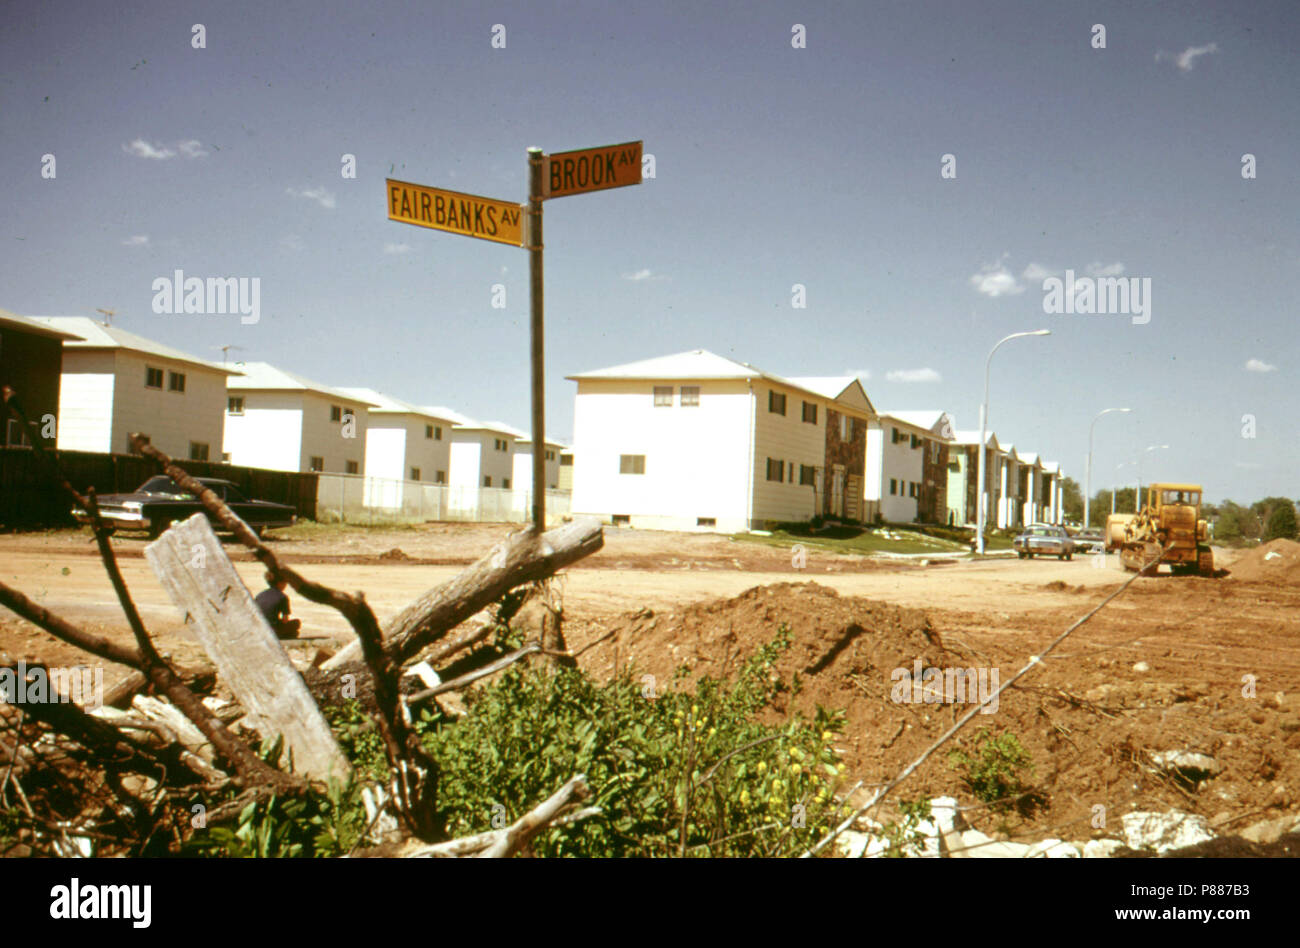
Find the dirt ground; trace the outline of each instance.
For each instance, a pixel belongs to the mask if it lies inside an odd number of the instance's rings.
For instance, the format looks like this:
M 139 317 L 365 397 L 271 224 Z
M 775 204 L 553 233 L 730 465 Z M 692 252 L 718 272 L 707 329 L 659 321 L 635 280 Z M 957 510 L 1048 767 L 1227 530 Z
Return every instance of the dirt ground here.
M 923 666 L 996 668 L 1004 681 L 1128 579 L 1114 558 L 1055 561 L 900 561 L 809 552 L 806 570 L 793 569 L 788 551 L 709 535 L 607 529 L 605 549 L 562 574 L 567 641 L 574 650 L 607 635 L 581 662 L 598 678 L 627 663 L 666 681 L 677 666 L 721 674 L 787 623 L 795 641 L 778 670 L 799 673 L 803 689 L 792 702 L 806 711 L 818 703 L 848 712 L 842 742 L 853 778 L 877 784 L 901 769 L 967 709 L 965 705 L 893 701 L 891 672 Z M 1179 809 L 1204 815 L 1223 832 L 1300 809 L 1300 583 L 1293 546 L 1216 554 L 1228 573 L 1217 578 L 1158 576 L 1141 578 L 1068 639 L 1035 671 L 1001 696 L 996 713 L 976 716 L 963 743 L 981 726 L 1016 733 L 1037 764 L 1031 782 L 1046 802 L 1025 816 L 968 815 L 983 830 L 1087 839 L 1099 803 L 1113 822 L 1130 809 Z M 304 539 L 272 540 L 275 552 L 316 580 L 365 593 L 382 621 L 489 550 L 512 529 L 501 525 L 439 525 L 393 530 L 340 529 Z M 129 641 L 128 631 L 86 531 L 0 535 L 0 577 L 55 612 L 94 631 Z M 160 648 L 182 662 L 202 656 L 142 557 L 146 540 L 128 536 L 113 540 L 127 581 Z M 0 615 L 0 657 L 72 664 L 86 657 L 6 612 Z M 973 801 L 942 752 L 929 761 L 898 792 L 904 799 L 950 792 L 967 804 Z M 1196 784 L 1159 771 L 1150 754 L 1172 749 L 1214 756 L 1223 772 Z M 293 596 L 293 608 L 309 633 L 347 641 L 350 633 L 338 615 Z M 261 589 L 260 566 L 239 548 L 226 546 L 251 589 Z

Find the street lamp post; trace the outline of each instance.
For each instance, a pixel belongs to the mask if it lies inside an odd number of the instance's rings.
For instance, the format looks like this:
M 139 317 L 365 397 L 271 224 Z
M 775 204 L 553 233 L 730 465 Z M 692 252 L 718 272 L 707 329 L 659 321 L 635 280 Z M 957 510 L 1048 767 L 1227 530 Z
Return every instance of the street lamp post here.
M 1131 408 L 1122 408 L 1116 409 L 1112 408 L 1104 410 L 1096 415 L 1092 421 L 1089 432 L 1088 451 L 1085 478 L 1085 513 L 1083 526 L 1085 530 L 1090 527 L 1090 506 L 1091 488 L 1090 483 L 1093 446 L 1093 434 L 1096 422 L 1104 415 L 1110 413 L 1126 413 L 1131 412 Z
M 1147 447 L 1140 453 L 1136 462 L 1137 466 L 1137 490 L 1135 498 L 1135 513 L 1141 509 L 1140 499 L 1142 478 L 1141 477 L 1141 462 L 1146 453 L 1160 449 L 1169 449 L 1169 444 L 1162 445 L 1152 445 Z
M 986 360 L 984 395 L 980 410 L 980 427 L 977 460 L 978 471 L 977 484 L 977 551 L 980 556 L 985 553 L 984 528 L 985 524 L 985 469 L 986 431 L 989 395 L 989 379 L 992 356 L 1000 346 L 1012 339 L 1027 336 L 1041 336 L 1050 335 L 1050 329 L 1014 333 L 1003 338 L 991 349 Z

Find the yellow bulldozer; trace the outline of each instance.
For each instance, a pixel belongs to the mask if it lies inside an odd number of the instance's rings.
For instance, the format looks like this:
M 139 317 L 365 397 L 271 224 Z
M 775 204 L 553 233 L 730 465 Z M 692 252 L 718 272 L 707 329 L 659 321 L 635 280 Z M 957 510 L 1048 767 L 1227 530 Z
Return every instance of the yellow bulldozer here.
M 1168 564 L 1174 574 L 1198 573 L 1207 577 L 1214 574 L 1213 554 L 1208 544 L 1207 522 L 1199 518 L 1202 490 L 1200 484 L 1158 483 L 1147 487 L 1146 503 L 1136 515 L 1114 518 L 1108 523 L 1107 542 L 1118 546 L 1122 565 L 1128 570 L 1138 571 L 1154 560 Z

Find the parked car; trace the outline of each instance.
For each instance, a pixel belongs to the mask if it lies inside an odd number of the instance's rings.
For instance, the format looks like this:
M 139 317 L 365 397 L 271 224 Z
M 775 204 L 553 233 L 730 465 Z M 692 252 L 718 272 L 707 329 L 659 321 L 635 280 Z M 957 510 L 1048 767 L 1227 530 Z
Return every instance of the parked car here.
M 173 523 L 187 519 L 195 513 L 203 511 L 216 529 L 218 524 L 196 496 L 187 492 L 168 477 L 160 474 L 149 479 L 134 492 L 99 496 L 98 503 L 101 515 L 106 522 L 123 529 L 146 530 L 152 538 L 159 535 Z M 264 529 L 292 525 L 296 520 L 295 508 L 286 504 L 246 498 L 236 485 L 227 480 L 211 478 L 196 478 L 200 484 L 212 490 L 259 536 Z M 81 523 L 90 523 L 90 516 L 83 508 L 73 508 L 72 515 Z
M 1101 531 L 1093 529 L 1081 530 L 1072 537 L 1074 552 L 1082 555 L 1092 553 L 1106 553 L 1106 547 L 1105 541 Z
M 1018 536 L 1013 541 L 1013 547 L 1020 558 L 1032 558 L 1036 555 L 1055 555 L 1058 559 L 1071 560 L 1074 550 L 1073 542 L 1063 527 L 1049 524 L 1031 524 Z

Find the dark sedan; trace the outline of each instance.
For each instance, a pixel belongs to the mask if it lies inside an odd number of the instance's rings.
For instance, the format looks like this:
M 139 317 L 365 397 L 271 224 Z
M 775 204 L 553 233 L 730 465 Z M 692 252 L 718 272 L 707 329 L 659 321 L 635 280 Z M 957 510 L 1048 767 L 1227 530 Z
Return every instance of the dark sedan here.
M 1049 524 L 1032 524 L 1013 540 L 1013 546 L 1020 558 L 1032 558 L 1036 555 L 1053 555 L 1064 560 L 1072 559 L 1074 547 L 1071 538 L 1062 527 Z
M 216 523 L 196 496 L 186 491 L 168 477 L 160 475 L 151 478 L 133 493 L 102 495 L 98 500 L 101 515 L 105 521 L 120 528 L 144 530 L 156 538 L 172 523 L 187 519 L 195 513 L 204 512 L 216 528 Z M 292 525 L 296 520 L 295 508 L 284 504 L 246 498 L 236 485 L 226 480 L 211 478 L 197 478 L 198 482 L 212 491 L 259 536 L 264 529 Z M 81 523 L 90 523 L 87 511 L 77 506 L 71 513 Z

